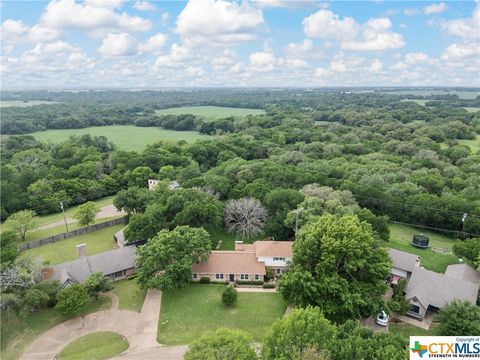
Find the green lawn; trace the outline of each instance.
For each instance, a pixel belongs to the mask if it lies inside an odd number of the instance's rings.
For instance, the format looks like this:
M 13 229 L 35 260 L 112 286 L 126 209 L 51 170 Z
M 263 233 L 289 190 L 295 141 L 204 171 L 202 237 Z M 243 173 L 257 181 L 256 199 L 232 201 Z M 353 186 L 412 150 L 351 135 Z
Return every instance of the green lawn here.
M 146 290 L 142 290 L 138 285 L 137 281 L 134 277 L 134 279 L 125 279 L 114 283 L 115 288 L 111 291 L 118 296 L 119 300 L 119 307 L 122 309 L 135 311 L 140 312 L 146 295 Z
M 30 315 L 24 319 L 18 318 L 8 320 L 2 316 L 1 357 L 4 360 L 11 360 L 18 359 L 28 346 L 31 343 L 41 334 L 47 330 L 69 319 L 69 318 L 62 315 L 54 308 L 49 308 L 37 312 Z M 100 296 L 97 301 L 92 299 L 85 312 L 90 313 L 110 308 L 111 304 L 111 300 L 105 296 Z
M 410 336 L 435 336 L 439 335 L 438 332 L 438 324 L 433 323 L 429 330 L 427 330 L 405 323 L 389 323 L 389 332 L 392 333 L 397 334 L 403 337 L 408 341 Z
M 82 360 L 86 359 L 91 360 L 101 360 L 110 358 L 125 351 L 129 345 L 127 339 L 119 333 L 113 332 L 96 332 L 84 336 L 72 342 L 64 348 L 58 357 L 61 360 Z
M 93 136 L 104 136 L 117 145 L 118 149 L 128 151 L 140 151 L 144 149 L 147 144 L 151 144 L 162 140 L 171 141 L 177 141 L 184 140 L 188 142 L 192 142 L 198 139 L 205 139 L 210 137 L 194 131 L 181 131 L 167 130 L 156 127 L 138 127 L 131 125 L 114 125 L 108 126 L 92 127 L 80 129 L 71 129 L 49 130 L 31 133 L 28 135 L 33 135 L 37 140 L 44 141 L 51 141 L 55 143 L 61 142 L 66 140 L 73 135 L 80 136 L 78 135 L 90 134 Z
M 239 239 L 239 237 L 233 234 L 227 232 L 226 230 L 222 229 L 218 229 L 213 232 L 213 238 L 217 241 L 222 240 L 219 250 L 234 250 L 235 248 L 235 240 Z M 257 240 L 260 240 L 265 239 L 266 236 L 263 234 L 259 235 L 247 240 L 245 239 L 241 239 L 246 243 L 252 243 Z
M 402 99 L 401 102 L 414 102 L 418 104 L 418 105 L 425 106 L 426 102 L 430 101 L 432 100 L 422 99 Z
M 424 229 L 417 228 L 399 224 L 391 224 L 390 227 L 391 232 L 389 242 L 385 243 L 386 246 L 392 248 L 418 255 L 419 255 L 421 259 L 420 264 L 426 268 L 426 269 L 438 272 L 445 272 L 447 265 L 459 263 L 458 258 L 452 254 L 447 254 L 437 253 L 432 250 L 432 247 L 438 247 L 448 249 L 450 250 L 455 242 L 460 240 L 455 240 L 446 236 Z M 416 248 L 411 245 L 413 234 L 417 234 L 422 233 L 429 236 L 430 242 L 430 248 L 426 249 L 422 249 Z
M 29 255 L 35 258 L 40 257 L 45 261 L 49 261 L 51 265 L 73 260 L 77 259 L 76 245 L 85 243 L 87 246 L 87 254 L 91 255 L 114 249 L 116 246 L 112 236 L 124 226 L 120 224 L 97 231 L 85 234 L 75 237 L 32 249 L 27 250 L 21 253 L 21 256 Z
M 156 110 L 157 115 L 170 115 L 191 114 L 201 116 L 207 119 L 216 119 L 223 118 L 231 116 L 238 117 L 243 117 L 249 115 L 255 115 L 264 114 L 266 110 L 260 109 L 236 108 L 227 107 L 209 106 L 192 106 L 188 107 L 181 107 L 169 108 L 160 110 Z
M 459 140 L 459 143 L 466 145 L 468 145 L 471 149 L 472 153 L 477 153 L 480 149 L 480 136 L 477 135 L 476 139 L 472 140 Z
M 279 293 L 239 293 L 236 305 L 231 308 L 225 307 L 221 301 L 221 295 L 226 286 L 220 285 L 191 285 L 185 288 L 165 291 L 162 297 L 161 313 L 157 338 L 159 343 L 168 345 L 181 344 L 189 344 L 208 331 L 223 327 L 236 328 L 241 329 L 251 334 L 256 341 L 261 341 L 266 331 L 275 320 L 283 315 L 286 309 L 286 305 Z
M 462 107 L 469 112 L 476 112 L 480 111 L 480 107 Z

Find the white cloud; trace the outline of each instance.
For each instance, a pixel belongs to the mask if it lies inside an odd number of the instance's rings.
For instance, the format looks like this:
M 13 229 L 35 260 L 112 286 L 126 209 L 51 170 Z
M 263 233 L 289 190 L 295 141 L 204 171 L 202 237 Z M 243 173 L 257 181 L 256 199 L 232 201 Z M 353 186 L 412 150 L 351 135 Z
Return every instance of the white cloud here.
M 406 16 L 416 16 L 421 14 L 420 10 L 415 8 L 406 8 L 408 9 L 404 9 L 404 11 L 403 11 Z
M 277 64 L 277 60 L 273 52 L 267 51 L 260 51 L 262 52 L 257 52 L 250 54 L 249 58 L 250 64 L 256 71 L 272 71 Z
M 255 0 L 251 1 L 256 5 L 261 8 L 294 8 L 311 7 L 315 6 L 324 9 L 329 8 L 329 4 L 327 3 L 318 2 L 313 0 L 293 0 L 295 1 L 289 0 Z
M 447 49 L 443 52 L 442 57 L 443 60 L 452 61 L 463 59 L 476 58 L 478 62 L 480 58 L 480 44 L 476 42 L 465 42 L 467 43 L 459 44 L 455 43 L 447 47 Z
M 150 37 L 144 43 L 140 44 L 138 48 L 140 52 L 152 52 L 156 53 L 161 51 L 165 45 L 167 40 L 167 35 L 166 35 L 162 33 L 157 33 L 157 34 Z
M 330 10 L 319 10 L 319 11 L 305 18 L 302 23 L 305 34 L 309 37 L 314 38 L 328 38 L 342 41 L 354 39 L 359 27 L 355 20 L 350 17 L 346 17 L 342 20 Z
M 373 74 L 383 74 L 384 72 L 383 67 L 383 63 L 378 59 L 374 59 L 371 63 L 369 67 L 369 72 Z
M 292 58 L 300 56 L 304 56 L 311 51 L 313 47 L 313 43 L 312 40 L 308 39 L 304 39 L 301 43 L 289 43 L 283 50 L 287 57 L 291 57 Z
M 397 49 L 403 47 L 405 43 L 402 35 L 398 33 L 394 33 L 390 31 L 391 25 L 391 21 L 387 18 L 375 18 L 373 19 L 369 19 L 362 27 L 362 34 L 360 40 L 342 42 L 341 45 L 342 49 L 364 51 L 372 51 L 392 49 Z
M 167 12 L 164 12 L 161 17 L 161 23 L 163 26 L 167 26 L 170 16 L 171 15 Z
M 126 13 L 119 13 L 115 11 L 115 8 L 121 5 L 122 1 L 102 1 L 96 0 L 87 2 L 82 4 L 78 4 L 73 0 L 53 0 L 48 4 L 46 9 L 41 18 L 41 24 L 47 27 L 57 29 L 75 29 L 89 31 L 93 31 L 97 34 L 102 34 L 102 31 L 118 30 L 131 32 L 146 31 L 150 29 L 152 25 L 150 21 L 137 16 L 131 16 Z
M 126 33 L 114 34 L 110 33 L 103 39 L 102 44 L 98 49 L 100 54 L 105 57 L 119 57 L 137 55 L 136 40 L 130 34 Z
M 214 43 L 235 43 L 254 40 L 259 26 L 264 22 L 263 15 L 261 11 L 252 7 L 246 2 L 239 4 L 221 0 L 190 0 L 177 18 L 175 32 L 179 34 L 186 43 L 205 46 Z
M 448 9 L 447 5 L 443 2 L 439 3 L 437 3 L 431 4 L 423 8 L 424 14 L 428 14 L 426 15 L 432 14 L 436 14 L 441 13 L 447 10 Z
M 1 41 L 4 44 L 17 45 L 23 43 L 29 43 L 46 42 L 54 40 L 58 38 L 60 34 L 57 30 L 44 27 L 37 25 L 30 27 L 26 25 L 20 20 L 7 19 L 2 23 L 0 31 Z
M 472 39 L 479 39 L 480 10 L 480 5 L 477 5 L 474 10 L 472 16 L 469 18 L 463 18 L 446 21 L 441 24 L 442 29 L 451 35 L 463 38 Z
M 138 0 L 134 3 L 133 8 L 140 11 L 148 11 L 153 12 L 157 10 L 157 9 L 155 5 L 147 1 L 142 0 Z

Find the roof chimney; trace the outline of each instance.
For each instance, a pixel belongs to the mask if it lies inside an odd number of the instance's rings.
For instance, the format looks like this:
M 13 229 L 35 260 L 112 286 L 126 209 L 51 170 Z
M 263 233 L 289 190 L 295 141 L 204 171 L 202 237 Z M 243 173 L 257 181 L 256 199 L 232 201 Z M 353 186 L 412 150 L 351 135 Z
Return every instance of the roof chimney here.
M 235 243 L 235 250 L 238 251 L 244 251 L 244 246 L 243 241 L 236 240 Z
M 84 244 L 80 244 L 76 246 L 77 252 L 77 256 L 78 258 L 82 258 L 87 256 L 87 246 L 84 242 Z

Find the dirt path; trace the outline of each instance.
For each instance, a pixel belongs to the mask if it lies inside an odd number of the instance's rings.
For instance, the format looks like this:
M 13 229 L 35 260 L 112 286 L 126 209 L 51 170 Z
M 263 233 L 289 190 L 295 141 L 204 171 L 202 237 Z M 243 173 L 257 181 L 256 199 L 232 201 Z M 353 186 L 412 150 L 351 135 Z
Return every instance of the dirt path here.
M 126 215 L 127 214 L 123 211 L 118 211 L 113 204 L 108 205 L 104 206 L 100 209 L 100 212 L 96 214 L 96 219 L 110 218 L 110 217 Z M 39 230 L 44 230 L 57 227 L 63 225 L 64 225 L 64 220 L 61 220 L 56 222 L 41 226 L 36 229 Z M 69 224 L 76 223 L 79 221 L 70 217 L 66 219 L 68 225 Z
M 84 317 L 83 323 L 80 317 L 70 320 L 58 325 L 44 333 L 29 346 L 20 359 L 31 360 L 53 360 L 62 350 L 66 346 L 71 342 L 87 334 L 102 331 L 113 331 L 121 334 L 128 340 L 129 348 L 123 353 L 139 352 L 154 348 L 161 347 L 156 341 L 157 326 L 160 314 L 161 294 L 158 290 L 149 290 L 140 313 L 118 309 L 118 297 L 112 293 L 106 293 L 112 300 L 112 305 L 111 309 L 90 314 Z

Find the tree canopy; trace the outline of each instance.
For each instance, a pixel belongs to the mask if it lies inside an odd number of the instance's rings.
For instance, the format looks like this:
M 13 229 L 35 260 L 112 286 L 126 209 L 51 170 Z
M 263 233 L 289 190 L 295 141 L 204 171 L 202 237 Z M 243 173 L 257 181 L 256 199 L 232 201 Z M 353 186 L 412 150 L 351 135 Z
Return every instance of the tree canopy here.
M 440 323 L 439 330 L 440 335 L 445 336 L 468 336 L 480 334 L 480 308 L 474 304 L 470 304 L 469 302 L 453 301 L 441 309 L 438 319 L 439 323 Z

